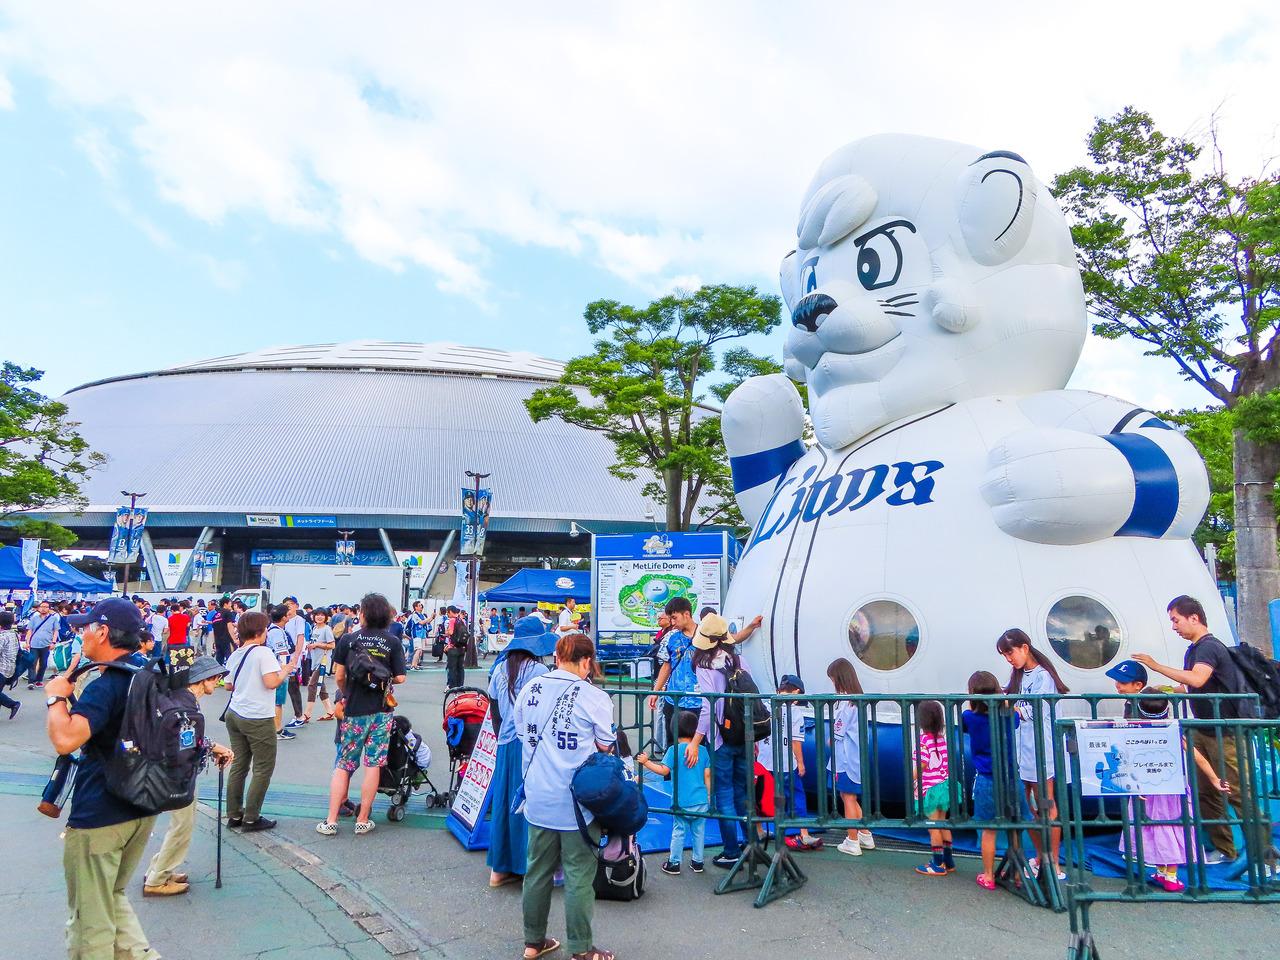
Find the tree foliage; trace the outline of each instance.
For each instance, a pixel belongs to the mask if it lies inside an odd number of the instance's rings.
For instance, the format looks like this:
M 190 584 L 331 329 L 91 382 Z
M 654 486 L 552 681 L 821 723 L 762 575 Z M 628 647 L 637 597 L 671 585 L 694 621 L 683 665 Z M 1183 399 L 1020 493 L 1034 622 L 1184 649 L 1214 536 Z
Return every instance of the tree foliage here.
M 706 405 L 708 393 L 720 401 L 747 376 L 780 372 L 780 366 L 737 345 L 716 356 L 721 345 L 754 334 L 768 334 L 781 322 L 781 301 L 775 296 L 759 294 L 755 287 L 716 285 L 668 295 L 639 308 L 604 299 L 587 305 L 584 315 L 589 332 L 598 337 L 590 354 L 569 360 L 558 385 L 537 389 L 525 403 L 535 423 L 553 417 L 605 435 L 615 446 L 615 461 L 608 469 L 622 479 L 648 478 L 643 492 L 665 508 L 667 530 L 686 530 L 701 520 L 740 524 L 721 435 L 718 411 Z M 579 391 L 585 390 L 590 399 L 581 399 Z
M 1148 114 L 1128 107 L 1111 119 L 1099 119 L 1086 142 L 1091 165 L 1077 167 L 1055 178 L 1053 192 L 1070 220 L 1089 305 L 1098 320 L 1093 332 L 1107 338 L 1131 337 L 1148 346 L 1148 353 L 1173 359 L 1184 377 L 1202 386 L 1220 402 L 1233 407 L 1241 396 L 1280 386 L 1280 187 L 1277 177 L 1231 179 L 1212 132 L 1207 145 L 1161 134 Z
M 1185 435 L 1194 445 L 1206 464 L 1210 487 L 1210 502 L 1205 515 L 1192 536 L 1201 551 L 1212 542 L 1217 549 L 1219 578 L 1230 580 L 1234 575 L 1236 548 L 1234 526 L 1233 436 L 1236 420 L 1235 412 L 1225 407 L 1217 407 L 1207 410 L 1187 410 L 1161 414 L 1162 418 L 1181 427 Z
M 44 373 L 6 361 L 0 367 L 0 521 L 5 529 L 21 536 L 42 538 L 48 547 L 56 549 L 72 545 L 77 537 L 59 524 L 22 517 L 23 513 L 54 508 L 83 507 L 85 503 L 80 487 L 89 471 L 106 461 L 101 454 L 91 451 L 86 441 L 74 429 L 79 425 L 67 420 L 68 407 L 41 394 L 30 386 L 40 380 Z

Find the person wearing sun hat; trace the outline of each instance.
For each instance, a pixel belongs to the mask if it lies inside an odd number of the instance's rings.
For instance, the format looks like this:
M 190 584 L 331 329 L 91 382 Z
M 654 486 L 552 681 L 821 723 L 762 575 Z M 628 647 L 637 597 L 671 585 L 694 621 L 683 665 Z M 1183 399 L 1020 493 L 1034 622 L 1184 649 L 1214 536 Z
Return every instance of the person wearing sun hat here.
M 169 825 L 161 847 L 151 860 L 144 877 L 143 890 L 144 897 L 164 897 L 185 894 L 189 888 L 188 874 L 175 872 L 185 859 L 190 846 L 195 819 L 196 800 L 190 804 L 171 812 Z M 214 691 L 220 678 L 228 672 L 214 657 L 203 656 L 196 658 L 186 672 L 187 689 L 174 693 L 175 698 L 191 698 L 187 706 L 199 709 L 198 700 Z M 232 750 L 206 738 L 201 745 L 203 755 L 211 758 L 221 768 L 235 758 Z
M 515 699 L 528 682 L 550 671 L 540 660 L 554 652 L 558 637 L 540 617 L 526 616 L 515 623 L 513 638 L 499 655 L 491 671 L 488 689 L 492 722 L 497 733 L 497 753 L 492 783 L 490 840 L 486 860 L 491 870 L 490 886 L 497 887 L 520 881 L 527 869 L 528 825 L 523 813 L 512 813 L 512 800 L 519 793 L 523 780 L 522 747 L 515 730 Z
M 716 699 L 712 718 L 711 700 L 704 699 L 699 713 L 698 732 L 686 746 L 686 766 L 696 765 L 699 746 L 710 737 L 714 750 L 712 760 L 712 782 L 717 809 L 744 817 L 747 812 L 746 786 L 749 781 L 753 759 L 746 756 L 745 744 L 726 743 L 719 732 L 724 720 L 725 699 Z M 725 693 L 728 676 L 739 670 L 750 675 L 749 667 L 737 654 L 734 646 L 754 632 L 760 621 L 759 617 L 745 630 L 733 635 L 725 618 L 715 613 L 709 613 L 701 619 L 692 640 L 694 649 L 693 664 L 697 678 L 697 690 L 703 694 Z M 724 851 L 712 861 L 717 867 L 728 869 L 739 859 L 743 844 L 740 824 L 734 820 L 719 820 Z

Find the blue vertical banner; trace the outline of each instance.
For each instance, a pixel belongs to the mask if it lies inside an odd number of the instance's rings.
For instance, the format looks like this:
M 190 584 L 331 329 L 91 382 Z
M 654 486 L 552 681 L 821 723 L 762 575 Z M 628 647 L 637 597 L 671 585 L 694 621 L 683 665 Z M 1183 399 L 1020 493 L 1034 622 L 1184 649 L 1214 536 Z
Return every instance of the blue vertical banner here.
M 21 542 L 21 561 L 24 574 L 30 581 L 30 588 L 33 598 L 38 590 L 38 576 L 41 548 L 41 539 L 23 538 Z
M 145 527 L 147 512 L 146 508 L 118 507 L 109 547 L 108 562 L 113 564 L 136 563 L 140 552 L 143 531 Z
M 462 487 L 462 533 L 459 555 L 463 557 L 482 557 L 484 552 L 492 498 L 492 490 L 485 488 L 478 489 Z

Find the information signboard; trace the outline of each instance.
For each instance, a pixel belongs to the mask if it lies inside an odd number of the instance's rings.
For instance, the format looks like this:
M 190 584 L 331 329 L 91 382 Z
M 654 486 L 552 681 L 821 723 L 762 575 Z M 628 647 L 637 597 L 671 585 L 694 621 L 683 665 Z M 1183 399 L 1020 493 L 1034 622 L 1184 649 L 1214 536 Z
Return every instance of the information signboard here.
M 493 728 L 491 714 L 486 712 L 477 740 L 454 798 L 446 824 L 455 837 L 468 849 L 484 849 L 488 842 L 488 824 L 486 818 L 497 757 L 497 739 Z
M 1155 721 L 1077 720 L 1075 721 L 1081 777 L 1081 789 L 1084 796 L 1123 796 L 1182 795 L 1187 788 L 1180 725 L 1176 720 Z

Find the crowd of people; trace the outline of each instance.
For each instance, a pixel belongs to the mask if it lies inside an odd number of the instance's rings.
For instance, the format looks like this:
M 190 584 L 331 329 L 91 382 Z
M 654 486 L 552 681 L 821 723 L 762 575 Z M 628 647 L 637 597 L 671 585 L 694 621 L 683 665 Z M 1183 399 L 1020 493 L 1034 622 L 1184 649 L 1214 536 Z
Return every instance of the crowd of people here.
M 18 630 L 13 610 L 0 610 L 0 685 L 45 686 L 49 737 L 58 753 L 80 752 L 64 853 L 72 918 L 67 937 L 71 956 L 150 955 L 124 892 L 156 818 L 119 801 L 105 785 L 103 762 L 118 738 L 129 679 L 110 671 L 87 671 L 74 688 L 68 676 L 79 662 L 169 660 L 195 703 L 222 686 L 230 695 L 223 715 L 229 744 L 202 743 L 210 760 L 228 767 L 226 825 L 244 832 L 271 830 L 277 823 L 262 812 L 280 746 L 312 722 L 337 721 L 327 816 L 314 829 L 331 838 L 351 816 L 357 837 L 373 831 L 372 809 L 395 723 L 395 690 L 426 657 L 446 664 L 448 686 L 461 686 L 463 662 L 476 636 L 457 607 L 397 612 L 387 598 L 371 593 L 357 605 L 314 608 L 292 598 L 263 612 L 239 609 L 227 598 L 209 605 L 112 599 L 93 605 L 39 603 Z M 547 931 L 551 889 L 563 884 L 568 950 L 579 960 L 610 960 L 612 954 L 595 946 L 591 921 L 600 832 L 572 799 L 573 772 L 595 751 L 618 751 L 629 763 L 674 781 L 671 843 L 662 872 L 679 875 L 688 845 L 692 872 L 703 873 L 706 817 L 718 812 L 722 849 L 710 862 L 725 870 L 737 863 L 748 840 L 747 793 L 759 775 L 782 778 L 780 793 L 798 817 L 805 810 L 804 679 L 782 676 L 776 693 L 792 700 L 763 729 L 764 735 L 745 739 L 742 727 L 760 723 L 741 701 L 711 695 L 756 689 L 739 648 L 762 625 L 759 616 L 737 631 L 714 610 L 695 611 L 682 596 L 666 604 L 653 650 L 658 665 L 649 704 L 659 742 L 634 756 L 614 723 L 614 703 L 597 682 L 602 673 L 594 648 L 569 603 L 555 622 L 540 611 L 507 619 L 491 610 L 479 631 L 510 626 L 512 636 L 489 671 L 488 696 L 497 743 L 488 860 L 490 887 L 522 884 L 525 954 L 531 960 L 561 946 Z M 999 813 L 1028 820 L 1037 806 L 1057 820 L 1050 714 L 1034 695 L 1070 693 L 1050 660 L 1016 627 L 996 638 L 994 651 L 1011 669 L 1006 683 L 982 670 L 968 678 L 969 707 L 959 721 L 973 758 L 973 779 L 959 785 L 961 767 L 948 754 L 947 714 L 937 701 L 920 701 L 912 717 L 912 793 L 924 817 L 945 822 L 957 788 L 967 793 L 975 821 L 994 821 Z M 1238 688 L 1227 648 L 1207 630 L 1202 606 L 1181 596 L 1168 605 L 1172 628 L 1190 644 L 1181 668 L 1138 654 L 1107 671 L 1126 701 L 1126 717 L 1168 717 L 1168 695 L 1148 685 L 1150 673 L 1163 675 L 1181 691 L 1224 693 Z M 867 721 L 859 674 L 850 659 L 838 658 L 825 671 L 840 701 L 833 711 L 827 776 L 846 820 L 862 820 L 862 773 Z M 1202 816 L 1222 821 L 1228 800 L 1238 811 L 1243 800 L 1233 742 L 1196 729 L 1194 739 Z M 195 805 L 172 813 L 165 841 L 143 877 L 145 896 L 185 894 L 189 880 L 180 870 L 191 836 Z M 1172 892 L 1182 888 L 1176 869 L 1188 859 L 1180 828 L 1156 824 L 1140 828 L 1154 883 Z M 955 872 L 951 832 L 941 825 L 929 831 L 931 856 L 915 870 L 930 878 Z M 1235 858 L 1229 825 L 1209 826 L 1206 864 Z M 1060 870 L 1060 831 L 1054 828 L 1045 847 L 1037 831 L 1032 869 Z M 835 849 L 852 857 L 877 849 L 872 832 L 853 825 Z M 980 886 L 994 890 L 995 830 L 982 831 Z M 817 850 L 824 840 L 800 827 L 781 838 L 794 852 Z M 997 785 L 992 742 L 1004 739 L 1010 782 Z M 1192 701 L 1194 716 L 1211 717 L 1212 704 Z M 1158 805 L 1146 807 L 1148 818 L 1170 813 Z

